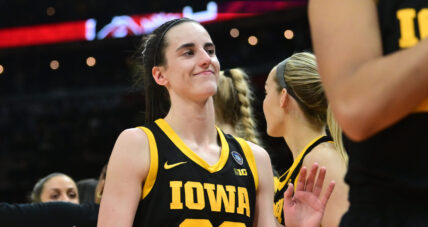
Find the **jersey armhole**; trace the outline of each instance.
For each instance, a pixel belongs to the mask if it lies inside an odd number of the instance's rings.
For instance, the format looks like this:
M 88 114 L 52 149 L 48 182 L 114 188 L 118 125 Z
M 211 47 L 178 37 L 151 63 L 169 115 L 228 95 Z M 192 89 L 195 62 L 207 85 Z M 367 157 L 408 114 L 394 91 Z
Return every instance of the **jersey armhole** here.
M 241 147 L 243 151 L 248 163 L 251 170 L 252 174 L 254 178 L 255 188 L 257 192 L 258 186 L 258 182 L 259 180 L 257 168 L 253 152 L 252 151 L 248 144 L 244 139 L 234 137 L 237 140 Z
M 142 194 L 142 199 L 143 199 L 149 194 L 155 183 L 157 175 L 158 167 L 158 151 L 155 139 L 153 133 L 148 128 L 144 127 L 137 127 L 140 129 L 146 134 L 149 142 L 150 161 L 150 165 L 148 174 L 143 185 Z

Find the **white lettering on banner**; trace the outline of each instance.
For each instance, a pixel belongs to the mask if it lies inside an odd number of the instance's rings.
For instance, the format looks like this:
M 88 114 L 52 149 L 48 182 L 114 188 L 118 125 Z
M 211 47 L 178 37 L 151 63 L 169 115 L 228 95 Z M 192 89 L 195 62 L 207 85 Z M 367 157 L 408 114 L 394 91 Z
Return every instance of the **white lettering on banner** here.
M 103 27 L 97 34 L 96 37 L 100 40 L 110 36 L 116 38 L 122 38 L 128 35 L 140 35 L 152 32 L 156 28 L 167 21 L 181 17 L 181 13 L 157 13 L 155 14 L 140 16 L 117 16 L 113 17 L 111 22 Z M 218 7 L 215 2 L 208 2 L 206 11 L 194 12 L 193 11 L 192 7 L 188 6 L 184 7 L 182 13 L 183 17 L 187 17 L 195 20 L 199 22 L 205 22 L 217 19 Z M 87 40 L 92 40 L 95 38 L 96 30 L 96 21 L 93 19 L 88 19 L 86 25 L 86 36 Z
M 216 3 L 214 2 L 209 2 L 207 5 L 207 10 L 194 13 L 192 7 L 188 6 L 184 7 L 183 10 L 183 17 L 185 17 L 190 18 L 199 22 L 209 21 L 211 20 L 215 20 L 217 17 L 218 8 Z
M 96 20 L 94 19 L 87 19 L 85 25 L 85 36 L 87 40 L 91 41 L 95 39 L 96 35 Z
M 153 16 L 147 17 L 141 17 L 140 22 L 142 29 L 143 29 L 142 34 L 149 33 L 167 21 L 175 19 L 180 18 L 180 14 L 175 13 L 177 14 L 169 13 L 167 14 L 163 13 L 160 13 L 156 14 L 151 15 Z
M 128 35 L 128 31 L 131 31 L 134 35 L 142 34 L 142 28 L 129 16 L 117 16 L 113 17 L 112 22 L 108 24 L 104 27 L 98 32 L 97 37 L 99 39 L 103 39 L 110 35 L 115 38 L 122 38 Z

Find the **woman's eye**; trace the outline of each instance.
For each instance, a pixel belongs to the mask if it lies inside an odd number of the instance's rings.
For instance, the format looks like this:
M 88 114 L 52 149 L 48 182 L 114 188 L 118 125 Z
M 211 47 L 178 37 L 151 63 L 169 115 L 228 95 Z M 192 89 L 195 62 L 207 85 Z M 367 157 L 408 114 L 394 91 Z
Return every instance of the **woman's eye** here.
M 77 196 L 75 192 L 69 192 L 68 195 L 70 198 L 76 198 L 76 196 Z
M 59 195 L 57 194 L 52 194 L 50 197 L 50 198 L 56 200 L 54 199 L 58 199 Z
M 186 51 L 186 53 L 185 51 L 183 55 L 188 56 L 189 56 L 193 55 L 193 51 Z
M 214 55 L 215 54 L 215 50 L 213 49 L 209 49 L 205 51 L 210 55 Z

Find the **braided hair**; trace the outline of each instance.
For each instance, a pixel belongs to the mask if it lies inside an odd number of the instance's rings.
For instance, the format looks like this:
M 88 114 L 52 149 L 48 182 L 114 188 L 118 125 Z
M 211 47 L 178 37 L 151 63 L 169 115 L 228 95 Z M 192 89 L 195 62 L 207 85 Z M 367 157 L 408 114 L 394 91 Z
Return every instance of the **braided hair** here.
M 219 81 L 217 94 L 213 96 L 214 100 L 216 119 L 218 122 L 231 125 L 235 130 L 238 136 L 257 144 L 261 142 L 258 135 L 256 122 L 254 118 L 251 103 L 254 98 L 248 82 L 248 76 L 241 68 L 235 68 L 229 70 L 221 71 Z

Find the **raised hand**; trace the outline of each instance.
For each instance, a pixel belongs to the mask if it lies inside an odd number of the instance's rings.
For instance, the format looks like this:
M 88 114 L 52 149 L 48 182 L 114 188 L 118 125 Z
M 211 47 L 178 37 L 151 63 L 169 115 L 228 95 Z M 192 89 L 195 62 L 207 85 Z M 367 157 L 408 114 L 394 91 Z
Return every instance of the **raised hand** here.
M 320 196 L 324 182 L 326 171 L 325 166 L 320 169 L 318 177 L 316 177 L 319 164 L 315 163 L 312 166 L 308 177 L 306 179 L 307 170 L 304 166 L 301 170 L 296 189 L 293 196 L 293 185 L 290 183 L 284 194 L 284 204 L 283 208 L 285 225 L 288 227 L 319 227 L 324 213 L 327 202 L 335 186 L 335 181 L 330 182 L 324 195 Z

